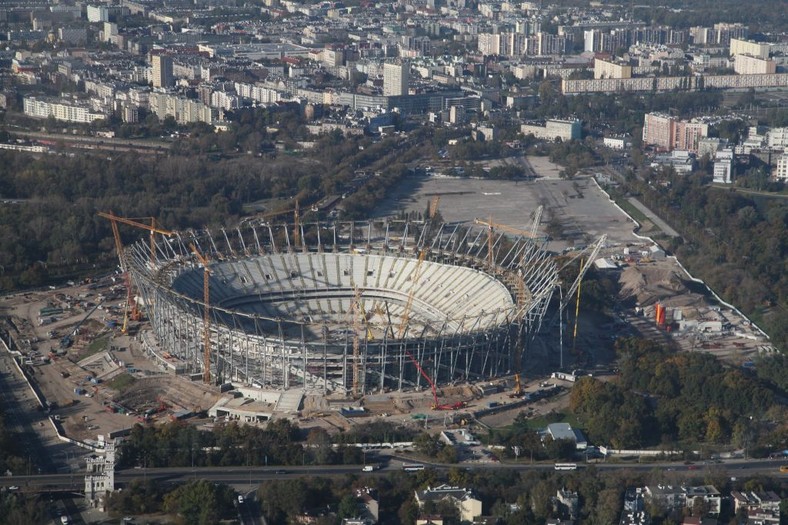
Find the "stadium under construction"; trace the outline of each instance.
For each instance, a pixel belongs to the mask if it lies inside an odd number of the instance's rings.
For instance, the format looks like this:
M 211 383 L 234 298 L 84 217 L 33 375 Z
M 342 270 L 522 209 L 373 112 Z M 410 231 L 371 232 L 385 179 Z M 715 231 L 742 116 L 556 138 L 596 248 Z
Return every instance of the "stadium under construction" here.
M 188 373 L 200 373 L 214 384 L 231 381 L 275 390 L 299 389 L 308 392 L 354 397 L 372 393 L 486 379 L 519 371 L 527 342 L 540 328 L 558 281 L 557 263 L 534 236 L 502 236 L 482 225 L 436 224 L 429 221 L 382 221 L 277 225 L 250 219 L 231 229 L 178 232 L 125 247 L 122 260 L 138 292 L 137 300 L 146 310 L 158 347 L 184 364 Z

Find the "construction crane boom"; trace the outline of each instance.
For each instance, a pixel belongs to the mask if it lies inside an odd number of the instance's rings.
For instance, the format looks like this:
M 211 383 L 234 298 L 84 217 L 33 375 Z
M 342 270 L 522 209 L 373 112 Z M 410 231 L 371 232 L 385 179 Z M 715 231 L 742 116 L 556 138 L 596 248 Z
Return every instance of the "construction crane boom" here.
M 154 217 L 150 217 L 151 223 L 150 225 L 129 218 L 118 216 L 111 212 L 97 212 L 100 217 L 110 220 L 116 250 L 127 291 L 126 303 L 124 309 L 124 318 L 120 333 L 126 334 L 128 328 L 129 312 L 130 306 L 132 310 L 131 317 L 135 320 L 139 320 L 140 316 L 138 311 L 136 305 L 131 305 L 133 299 L 132 295 L 132 284 L 123 252 L 123 247 L 117 223 L 121 223 L 150 231 L 150 263 L 152 268 L 155 263 L 155 240 L 154 236 L 157 232 L 162 235 L 171 236 L 174 232 L 158 228 Z
M 60 348 L 65 350 L 70 347 L 73 343 L 73 339 L 77 334 L 82 325 L 86 322 L 89 317 L 106 301 L 102 300 L 92 307 L 86 314 L 69 333 L 62 338 L 60 342 Z
M 397 338 L 402 339 L 406 332 L 417 286 L 420 268 L 426 256 L 427 252 L 427 248 L 422 248 L 419 254 L 419 256 L 411 277 L 411 287 L 408 296 L 405 308 L 402 314 L 400 327 L 399 328 Z
M 491 217 L 489 220 L 485 220 L 478 218 L 474 218 L 474 224 L 486 226 L 491 230 L 496 230 L 526 237 L 532 239 L 537 239 L 542 237 L 542 235 L 533 232 L 539 223 L 535 220 L 531 230 L 525 230 L 499 223 L 494 222 Z M 538 216 L 537 217 L 540 221 L 541 217 L 541 212 L 537 209 Z
M 441 196 L 437 195 L 431 199 L 429 207 L 429 219 L 435 219 L 438 211 L 438 207 L 440 202 Z
M 158 233 L 162 235 L 171 236 L 175 233 L 158 227 L 154 224 L 150 225 L 127 218 L 118 216 L 111 212 L 96 212 L 99 216 L 107 219 L 150 231 L 154 233 Z
M 534 240 L 537 236 L 538 229 L 544 209 L 544 205 L 540 205 L 534 212 L 534 218 L 531 229 L 529 233 L 530 238 Z
M 433 401 L 432 409 L 437 410 L 455 410 L 463 408 L 466 406 L 466 402 L 458 402 L 451 404 L 441 404 L 438 399 L 437 389 L 434 383 L 427 373 L 424 370 L 419 363 L 411 353 L 406 348 L 404 352 L 414 365 L 420 374 L 427 382 L 431 390 Z
M 360 357 L 359 324 L 358 316 L 361 297 L 361 289 L 355 285 L 354 300 L 351 309 L 353 316 L 353 366 L 352 370 L 353 376 L 352 392 L 354 397 L 359 397 L 360 365 L 359 361 Z
M 204 282 L 203 290 L 204 294 L 203 317 L 204 328 L 203 337 L 204 352 L 203 361 L 203 380 L 206 384 L 211 382 L 210 363 L 211 346 L 210 331 L 210 271 L 208 259 L 201 254 L 194 244 L 190 244 L 190 249 L 198 260 L 203 266 L 203 272 Z

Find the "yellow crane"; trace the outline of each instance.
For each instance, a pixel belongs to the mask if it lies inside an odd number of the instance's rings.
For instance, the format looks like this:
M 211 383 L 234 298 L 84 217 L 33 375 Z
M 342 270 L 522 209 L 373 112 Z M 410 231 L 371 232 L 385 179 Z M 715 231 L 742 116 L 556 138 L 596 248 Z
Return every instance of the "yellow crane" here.
M 503 224 L 493 222 L 492 217 L 487 221 L 480 219 L 475 219 L 473 224 L 479 224 L 487 226 L 487 247 L 488 263 L 491 270 L 493 267 L 493 240 L 494 230 L 497 230 L 533 239 L 537 237 L 536 231 L 542 216 L 542 212 L 544 208 L 540 206 L 536 211 L 533 225 L 530 230 L 524 230 Z M 521 373 L 522 363 L 522 341 L 518 340 L 518 344 L 515 346 L 514 365 L 514 389 L 509 397 L 520 397 L 523 393 L 523 389 Z M 522 312 L 525 306 L 526 294 L 525 282 L 521 268 L 520 272 L 517 276 L 515 284 L 517 288 L 517 303 L 518 311 Z M 522 259 L 519 264 L 522 268 Z
M 203 290 L 204 294 L 203 317 L 204 326 L 203 327 L 203 344 L 204 348 L 203 365 L 203 381 L 207 384 L 211 383 L 210 362 L 211 347 L 210 330 L 210 273 L 209 262 L 207 258 L 201 254 L 194 244 L 190 244 L 190 249 L 198 260 L 203 266 L 203 277 L 204 282 Z
M 422 248 L 419 254 L 418 260 L 412 274 L 411 281 L 411 285 L 404 311 L 403 311 L 397 337 L 397 339 L 402 339 L 404 336 L 409 322 L 409 318 L 412 307 L 418 280 L 420 268 L 427 255 L 427 248 Z
M 157 226 L 155 217 L 145 217 L 144 220 L 150 220 L 150 225 L 138 221 L 134 219 L 118 216 L 111 212 L 98 212 L 97 215 L 111 221 L 114 235 L 116 235 L 116 248 L 121 245 L 117 227 L 117 223 L 129 225 L 137 228 L 146 230 L 150 232 L 150 246 L 151 264 L 155 264 L 155 234 L 163 235 L 168 237 L 173 235 L 174 232 L 160 228 Z M 117 254 L 121 258 L 121 251 Z M 121 261 L 122 268 L 125 262 Z
M 474 224 L 486 226 L 491 230 L 497 230 L 529 238 L 538 238 L 542 236 L 532 230 L 526 230 L 495 222 L 491 219 L 487 220 L 476 218 L 474 220 Z M 542 216 L 540 212 L 538 216 Z
M 438 210 L 438 206 L 440 202 L 441 196 L 437 195 L 431 199 L 429 209 L 429 219 L 433 219 L 436 217 Z
M 374 341 L 374 336 L 371 329 L 369 322 L 368 315 L 364 307 L 363 302 L 359 296 L 358 308 L 360 313 L 362 321 L 363 321 L 366 328 L 366 336 L 368 341 Z
M 152 268 L 156 262 L 155 239 L 155 233 L 169 237 L 175 233 L 161 228 L 156 225 L 156 219 L 153 217 L 148 217 L 137 220 L 116 215 L 111 212 L 98 212 L 97 215 L 110 221 L 113 234 L 116 252 L 119 258 L 121 269 L 127 290 L 126 304 L 124 308 L 124 318 L 120 333 L 127 334 L 129 316 L 136 321 L 140 319 L 140 314 L 136 306 L 136 304 L 132 305 L 132 285 L 123 251 L 123 246 L 118 227 L 118 223 L 129 225 L 141 229 L 150 231 L 150 263 Z M 150 220 L 150 225 L 138 221 L 140 220 Z M 129 312 L 130 304 L 133 309 Z
M 353 317 L 353 367 L 352 371 L 353 375 L 352 394 L 355 399 L 359 396 L 360 368 L 359 360 L 360 360 L 359 321 L 358 316 L 361 297 L 361 288 L 355 286 L 354 298 L 351 310 Z

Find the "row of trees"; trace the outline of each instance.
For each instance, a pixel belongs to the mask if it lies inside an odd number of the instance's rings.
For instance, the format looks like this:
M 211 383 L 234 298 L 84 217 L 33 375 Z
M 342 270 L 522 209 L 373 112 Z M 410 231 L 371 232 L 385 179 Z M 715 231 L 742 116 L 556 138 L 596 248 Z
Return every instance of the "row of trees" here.
M 175 422 L 158 426 L 135 425 L 129 437 L 123 442 L 119 457 L 120 469 L 135 466 L 159 467 L 194 466 L 243 466 L 321 464 L 360 464 L 363 460 L 362 452 L 354 443 L 373 443 L 407 441 L 412 441 L 418 433 L 410 428 L 381 421 L 375 421 L 362 425 L 357 425 L 347 432 L 331 436 L 322 428 L 317 427 L 305 432 L 286 420 L 277 419 L 270 422 L 265 429 L 236 423 L 217 425 L 209 432 L 181 422 Z
M 233 150 L 252 146 L 243 143 L 252 137 L 266 137 L 266 124 L 288 127 L 290 113 L 278 114 L 260 110 L 255 113 L 244 113 L 232 132 L 206 135 L 198 133 L 177 143 L 171 152 L 146 156 L 129 153 L 69 156 L 49 155 L 33 157 L 22 152 L 0 151 L 0 199 L 20 199 L 18 203 L 0 205 L 0 290 L 43 285 L 49 280 L 87 272 L 94 265 L 113 265 L 115 260 L 110 225 L 95 215 L 98 210 L 112 210 L 119 215 L 136 217 L 154 216 L 169 229 L 201 228 L 235 223 L 243 213 L 243 206 L 260 200 L 297 198 L 312 203 L 324 195 L 340 193 L 349 185 L 358 169 L 382 170 L 384 174 L 369 181 L 347 205 L 356 215 L 365 214 L 406 171 L 404 163 L 418 153 L 409 153 L 419 145 L 401 143 L 393 138 L 374 143 L 366 137 L 345 138 L 336 133 L 320 137 L 312 151 L 296 156 L 278 155 L 261 158 L 244 154 L 214 157 L 210 152 L 218 141 L 229 141 L 222 149 Z M 127 241 L 140 232 L 121 231 Z M 190 146 L 208 139 L 207 152 L 200 146 Z
M 738 369 L 724 367 L 717 359 L 706 353 L 675 353 L 652 342 L 636 339 L 619 339 L 616 344 L 620 369 L 619 381 L 605 382 L 591 378 L 583 378 L 574 385 L 570 398 L 570 409 L 587 431 L 591 440 L 596 443 L 611 444 L 617 448 L 639 448 L 662 445 L 667 447 L 728 444 L 750 448 L 752 453 L 764 454 L 788 445 L 788 428 L 773 423 L 784 421 L 784 408 L 776 404 L 774 392 L 755 378 Z
M 363 460 L 363 454 L 359 448 L 342 444 L 335 446 L 325 430 L 315 429 L 303 437 L 298 428 L 288 421 L 278 419 L 269 423 L 265 429 L 233 423 L 224 425 L 216 425 L 212 431 L 202 431 L 193 426 L 177 422 L 159 426 L 135 426 L 121 448 L 118 463 L 121 469 L 135 466 L 154 467 L 225 466 L 301 465 L 306 464 L 360 464 Z

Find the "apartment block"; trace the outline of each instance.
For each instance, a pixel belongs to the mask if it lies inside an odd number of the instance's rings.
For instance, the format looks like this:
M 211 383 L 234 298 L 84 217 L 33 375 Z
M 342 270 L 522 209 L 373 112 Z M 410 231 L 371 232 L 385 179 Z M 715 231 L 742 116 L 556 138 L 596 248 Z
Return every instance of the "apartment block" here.
M 773 176 L 775 180 L 788 182 L 788 153 L 786 153 L 777 158 L 776 166 L 773 172 Z
M 605 60 L 597 58 L 594 61 L 594 79 L 609 78 L 632 78 L 632 68 L 629 64 Z
M 671 150 L 674 142 L 676 118 L 667 115 L 654 113 L 650 113 L 645 115 L 642 138 L 644 144 L 650 145 L 662 150 Z
M 738 54 L 733 57 L 734 70 L 737 74 L 744 75 L 751 75 L 772 74 L 776 73 L 776 61 L 743 54 Z
M 770 52 L 770 44 L 750 41 L 736 38 L 731 38 L 729 49 L 731 56 L 740 55 L 748 55 L 764 59 L 768 59 Z
M 102 113 L 92 111 L 87 104 L 80 104 L 76 102 L 68 102 L 58 99 L 49 100 L 33 97 L 25 97 L 23 103 L 23 110 L 26 115 L 37 118 L 49 118 L 50 116 L 61 121 L 80 123 L 88 123 L 107 117 Z
M 383 96 L 399 96 L 408 94 L 410 68 L 407 62 L 402 63 L 388 63 L 384 64 L 384 68 L 383 75 L 384 79 L 383 84 Z
M 580 140 L 582 133 L 582 124 L 580 120 L 547 120 L 544 126 L 523 124 L 521 127 L 521 133 L 525 135 L 532 134 L 537 138 L 548 140 L 554 140 L 559 139 L 563 141 L 576 140 Z

